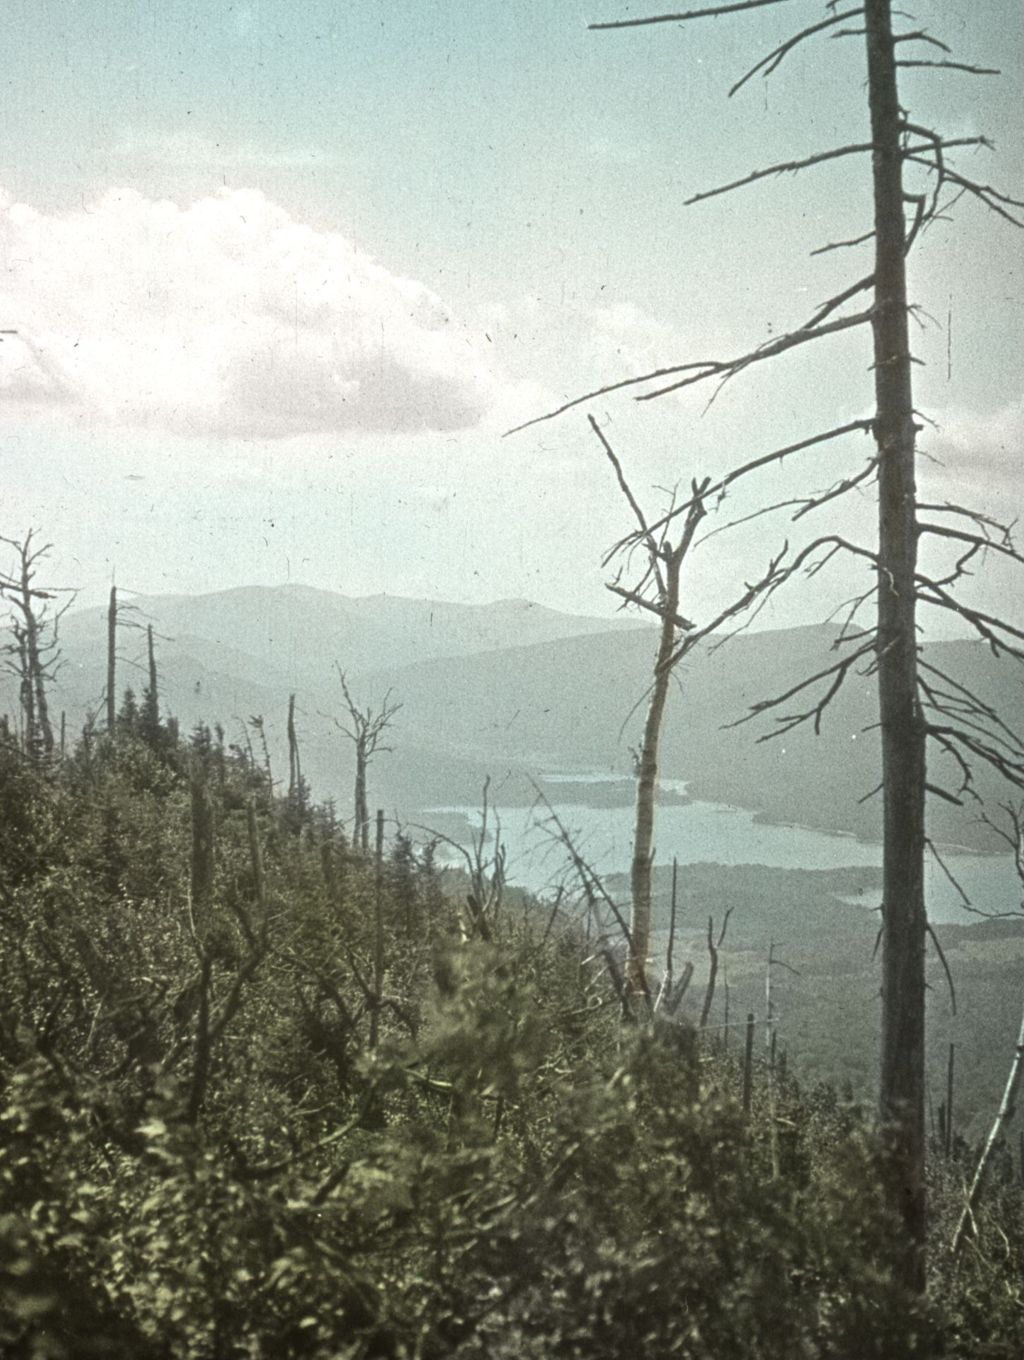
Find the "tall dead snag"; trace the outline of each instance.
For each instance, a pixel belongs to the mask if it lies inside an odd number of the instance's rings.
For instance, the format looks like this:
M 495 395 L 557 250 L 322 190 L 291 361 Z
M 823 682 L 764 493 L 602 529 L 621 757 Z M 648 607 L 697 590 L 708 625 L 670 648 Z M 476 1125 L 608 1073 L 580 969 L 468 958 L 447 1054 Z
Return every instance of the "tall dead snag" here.
M 302 774 L 299 745 L 295 720 L 295 693 L 289 696 L 287 727 L 287 736 L 289 756 L 289 782 L 287 800 L 287 809 L 296 826 L 300 826 L 306 811 L 308 799 L 308 788 Z
M 158 669 L 155 656 L 154 635 L 152 624 L 146 624 L 147 642 L 147 665 L 148 683 L 144 690 L 141 714 L 141 730 L 144 736 L 154 746 L 159 739 L 160 729 Z
M 651 997 L 647 976 L 652 924 L 652 888 L 655 812 L 660 741 L 673 669 L 694 645 L 751 606 L 775 581 L 779 562 L 772 561 L 765 576 L 753 586 L 746 585 L 741 595 L 710 623 L 700 627 L 680 613 L 681 569 L 692 547 L 696 531 L 706 514 L 706 499 L 712 487 L 710 478 L 691 481 L 690 496 L 681 507 L 674 506 L 652 526 L 648 521 L 625 476 L 620 461 L 597 421 L 590 415 L 589 422 L 615 472 L 618 485 L 637 522 L 638 528 L 624 543 L 643 552 L 644 564 L 639 580 L 628 588 L 621 583 L 622 571 L 607 587 L 624 602 L 659 618 L 659 636 L 640 747 L 635 756 L 636 782 L 634 834 L 631 868 L 631 913 L 625 983 L 635 1000 Z M 625 544 L 616 544 L 605 557 L 606 566 Z
M 19 541 L 0 536 L 0 543 L 13 550 L 15 555 L 13 571 L 0 573 L 0 595 L 11 607 L 11 641 L 0 648 L 4 658 L 4 667 L 18 679 L 24 750 L 33 760 L 48 760 L 54 755 L 55 741 L 47 693 L 60 668 L 59 621 L 74 597 L 70 592 L 37 586 L 38 565 L 51 551 L 51 544 L 35 546 L 35 532 L 31 530 Z M 63 595 L 68 596 L 62 606 L 54 608 L 53 602 Z
M 289 754 L 289 781 L 288 796 L 290 804 L 298 797 L 299 783 L 301 776 L 298 744 L 294 717 L 295 709 L 295 693 L 289 695 L 287 726 L 287 734 Z
M 984 698 L 919 655 L 917 605 L 954 615 L 998 655 L 1024 660 L 1024 629 L 972 606 L 956 593 L 958 585 L 990 554 L 1024 565 L 1008 526 L 962 504 L 918 504 L 915 485 L 915 428 L 908 328 L 907 255 L 925 229 L 962 196 L 969 196 L 1006 221 L 1021 227 L 1024 202 L 965 174 L 953 164 L 955 149 L 989 147 L 981 136 L 949 137 L 911 120 L 899 97 L 897 74 L 902 66 L 985 77 L 999 72 L 946 58 L 947 46 L 920 28 L 894 30 L 891 0 L 865 0 L 845 10 L 832 0 L 825 18 L 811 23 L 763 56 L 732 85 L 731 96 L 758 75 L 767 78 L 803 43 L 827 36 L 865 38 L 870 137 L 769 166 L 687 199 L 693 203 L 837 160 L 871 156 L 874 220 L 870 229 L 821 247 L 821 251 L 872 243 L 874 268 L 828 297 L 804 322 L 730 358 L 688 359 L 581 394 L 538 419 L 544 421 L 607 393 L 631 389 L 642 402 L 703 383 L 721 385 L 751 368 L 844 332 L 872 328 L 875 415 L 804 437 L 752 459 L 703 492 L 705 505 L 739 479 L 803 452 L 835 445 L 858 431 L 873 435 L 873 456 L 820 492 L 763 506 L 755 515 L 789 510 L 794 521 L 875 484 L 879 506 L 877 542 L 865 547 L 842 532 L 825 532 L 779 560 L 766 594 L 798 575 L 815 575 L 836 559 L 869 566 L 874 584 L 851 603 L 835 647 L 839 658 L 786 690 L 753 706 L 750 715 L 775 715 L 775 737 L 808 723 L 817 733 L 825 711 L 853 670 L 876 675 L 882 747 L 881 790 L 884 804 L 883 1003 L 879 1112 L 889 1134 L 891 1188 L 905 1228 L 900 1245 L 900 1278 L 910 1289 L 923 1289 L 925 1230 L 924 1160 L 924 954 L 927 925 L 923 889 L 925 794 L 958 804 L 975 797 L 974 764 L 980 760 L 1018 788 L 1024 788 L 1024 741 Z M 594 24 L 593 28 L 631 30 L 761 9 L 783 0 L 739 0 L 680 12 Z M 635 533 L 621 546 L 636 547 L 690 509 L 687 502 Z M 924 538 L 953 557 L 932 576 L 916 560 Z M 877 595 L 875 626 L 854 631 L 854 616 Z M 925 178 L 926 192 L 904 193 L 904 167 Z M 939 755 L 938 776 L 927 782 L 926 743 Z
M 116 586 L 112 584 L 109 594 L 107 614 L 107 667 L 106 690 L 106 730 L 110 739 L 114 741 L 116 733 L 116 637 L 118 618 L 118 603 Z
M 107 650 L 106 654 L 105 721 L 108 738 L 112 741 L 117 740 L 117 669 L 120 658 L 117 650 L 118 630 L 122 628 L 143 629 L 137 606 L 123 603 L 116 585 L 112 584 L 109 593 L 106 620 Z M 144 698 L 144 714 L 148 710 L 151 717 L 156 714 L 156 668 L 151 625 L 146 625 L 147 639 L 149 687 L 152 691 L 152 700 Z M 137 667 L 137 662 L 130 658 L 129 664 Z
M 349 716 L 348 724 L 334 718 L 335 724 L 353 744 L 356 764 L 354 786 L 354 824 L 352 842 L 368 854 L 370 822 L 367 793 L 367 770 L 375 753 L 392 750 L 383 743 L 383 738 L 402 705 L 391 701 L 391 691 L 387 691 L 377 711 L 371 705 L 361 710 L 350 692 L 345 672 L 335 663 Z
M 666 525 L 655 538 L 624 476 L 617 457 L 593 416 L 589 417 L 591 425 L 615 471 L 618 484 L 638 522 L 647 558 L 646 569 L 637 587 L 628 590 L 615 580 L 609 588 L 625 600 L 655 614 L 660 622 L 658 644 L 640 748 L 636 755 L 635 823 L 631 869 L 631 908 L 630 937 L 626 968 L 626 983 L 635 998 L 649 995 L 647 973 L 652 921 L 652 884 L 655 807 L 660 739 L 679 635 L 695 626 L 680 614 L 680 578 L 682 566 L 705 510 L 702 496 L 710 478 L 692 485 L 692 497 L 678 539 L 673 543 Z M 653 586 L 653 599 L 642 594 L 646 586 Z
M 708 1025 L 714 999 L 719 965 L 719 952 L 726 936 L 730 917 L 734 908 L 730 906 L 726 911 L 716 939 L 714 931 L 714 916 L 708 915 L 707 944 L 709 956 L 709 972 L 699 1025 L 702 1030 Z
M 915 429 L 908 320 L 903 174 L 905 121 L 899 104 L 890 0 L 864 0 L 872 148 L 875 244 L 873 331 L 875 394 L 875 436 L 878 458 L 878 579 L 876 644 L 882 768 L 883 826 L 881 1113 L 891 1141 L 891 1168 L 908 1238 L 907 1279 L 924 1289 L 925 1195 L 925 966 L 926 914 L 924 893 L 926 732 L 918 696 L 918 654 L 916 624 L 916 584 L 918 533 L 915 476 Z

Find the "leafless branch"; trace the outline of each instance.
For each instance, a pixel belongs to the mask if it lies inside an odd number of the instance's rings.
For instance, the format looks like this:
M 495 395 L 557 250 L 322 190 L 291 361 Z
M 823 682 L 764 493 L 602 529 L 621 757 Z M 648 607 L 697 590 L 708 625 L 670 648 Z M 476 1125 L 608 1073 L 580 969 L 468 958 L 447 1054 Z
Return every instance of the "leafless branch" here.
M 594 905 L 599 901 L 608 907 L 620 930 L 628 948 L 631 943 L 631 931 L 618 905 L 607 891 L 600 877 L 586 861 L 576 846 L 572 835 L 558 816 L 547 797 L 539 787 L 534 783 L 537 803 L 545 809 L 547 822 L 554 828 L 554 838 L 566 851 L 587 900 Z
M 705 501 L 717 496 L 720 502 L 729 488 L 744 477 L 762 468 L 781 461 L 790 455 L 854 432 L 871 433 L 872 420 L 857 420 L 814 435 L 757 457 L 733 469 L 716 483 L 709 484 L 702 494 Z M 687 512 L 692 504 L 692 499 L 681 503 L 649 527 L 652 533 L 659 533 L 676 517 Z M 631 535 L 614 545 L 606 556 L 606 562 L 616 552 L 635 540 L 635 535 Z
M 807 325 L 782 335 L 733 360 L 702 365 L 705 371 L 637 395 L 636 401 L 652 400 L 714 377 L 733 377 L 747 367 L 773 358 L 792 349 L 871 322 L 874 315 L 874 307 L 851 314 L 820 325 Z M 632 380 L 638 382 L 662 376 L 661 374 L 649 374 L 646 379 Z M 676 371 L 681 372 L 695 365 L 680 366 Z M 673 369 L 663 371 L 670 375 Z
M 765 78 L 771 75 L 794 48 L 808 38 L 827 28 L 863 13 L 863 9 L 859 7 L 832 16 L 804 29 L 778 46 L 746 72 L 728 91 L 729 98 L 735 95 L 753 76 L 762 71 Z
M 625 477 L 619 460 L 605 434 L 592 414 L 589 414 L 588 421 L 614 470 L 618 484 L 639 525 L 639 535 L 648 548 L 650 566 L 657 582 L 659 595 L 665 596 L 665 581 L 659 565 L 660 552 L 659 545 L 647 524 L 643 513 Z
M 970 908 L 972 904 L 969 897 L 944 860 L 931 838 L 926 838 L 926 845 L 943 874 L 959 896 L 963 906 Z
M 724 608 L 710 622 L 695 629 L 686 637 L 670 658 L 667 664 L 670 669 L 700 642 L 716 633 L 730 620 L 744 613 L 766 592 L 773 588 L 779 576 L 779 565 L 789 548 L 785 543 L 779 553 L 771 559 L 762 577 L 755 582 L 746 584 L 743 593 Z
M 711 378 L 731 375 L 755 363 L 764 361 L 793 348 L 871 322 L 874 309 L 868 309 L 817 327 L 804 326 L 774 339 L 734 359 L 728 360 L 701 360 L 657 369 L 593 389 L 541 415 L 523 422 L 505 432 L 507 437 L 538 424 L 554 419 L 568 411 L 604 395 L 681 374 L 689 374 L 686 378 L 650 392 L 637 395 L 636 400 L 649 400 Z
M 929 68 L 953 70 L 979 76 L 998 76 L 1003 73 L 997 68 L 988 68 L 949 60 L 902 59 L 896 61 L 895 66 L 905 68 Z
M 795 160 L 777 163 L 752 172 L 738 179 L 708 190 L 702 191 L 683 201 L 685 207 L 728 193 L 764 179 L 788 173 L 795 173 L 822 163 L 852 155 L 870 153 L 873 149 L 872 142 L 849 144 Z
M 927 167 L 940 174 L 940 188 L 942 182 L 948 182 L 957 186 L 976 198 L 992 211 L 1014 225 L 1024 227 L 1024 222 L 1007 209 L 1012 208 L 1024 208 L 1024 201 L 1003 193 L 990 185 L 980 183 L 967 177 L 947 166 L 938 172 L 934 162 L 918 155 L 912 155 L 908 153 L 906 158 Z
M 818 736 L 823 713 L 840 689 L 850 670 L 860 658 L 875 650 L 874 638 L 829 666 L 801 680 L 785 691 L 767 699 L 756 701 L 744 716 L 727 725 L 731 727 L 740 726 L 778 707 L 823 681 L 830 681 L 823 696 L 807 710 L 798 714 L 781 716 L 777 721 L 782 725 L 776 730 L 758 739 L 764 741 L 783 734 L 807 721 L 813 721 L 814 731 Z
M 810 252 L 811 256 L 821 255 L 836 250 L 854 247 L 866 243 L 874 238 L 874 231 L 873 229 L 858 236 L 826 244 Z
M 717 17 L 721 15 L 787 2 L 787 0 L 736 0 L 735 3 L 649 17 L 592 23 L 587 27 L 591 30 L 608 30 L 632 28 L 668 23 L 680 23 L 706 17 Z
M 919 41 L 936 47 L 948 54 L 951 50 L 946 44 L 930 35 L 924 30 L 916 30 L 914 31 L 895 35 L 893 39 L 894 44 L 898 44 L 913 41 Z
M 956 991 L 951 971 L 944 951 L 931 923 L 926 921 L 926 929 L 934 945 L 945 975 L 950 995 L 951 1009 L 953 1015 L 957 1015 L 957 1006 Z
M 1007 638 L 1014 638 L 1024 644 L 1024 630 L 1015 627 L 1004 620 L 974 608 L 957 599 L 946 590 L 942 583 L 919 572 L 915 578 L 920 588 L 919 598 L 922 602 L 955 614 L 969 624 L 980 637 L 988 643 L 992 651 L 997 655 L 1004 651 L 1024 661 L 1024 650 L 1010 642 Z
M 663 607 L 656 602 L 649 601 L 634 591 L 630 591 L 614 582 L 606 583 L 606 588 L 626 601 L 662 619 L 666 616 Z M 673 614 L 672 620 L 676 627 L 683 631 L 688 631 L 694 629 L 696 625 L 691 621 L 678 614 Z

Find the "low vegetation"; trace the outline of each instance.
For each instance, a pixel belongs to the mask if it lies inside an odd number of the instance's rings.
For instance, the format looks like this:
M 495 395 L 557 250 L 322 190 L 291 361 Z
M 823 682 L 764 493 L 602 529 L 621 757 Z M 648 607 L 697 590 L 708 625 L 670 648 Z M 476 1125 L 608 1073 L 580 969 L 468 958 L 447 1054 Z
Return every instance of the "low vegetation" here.
M 36 760 L 6 738 L 0 749 L 0 1352 L 15 1359 L 300 1357 L 694 1357 L 1018 1356 L 1024 1343 L 1024 1204 L 1012 1157 L 996 1163 L 974 1236 L 955 1266 L 937 1249 L 927 1298 L 909 1296 L 894 1269 L 895 1222 L 883 1198 L 870 1122 L 833 1088 L 758 1065 L 745 1115 L 739 1055 L 682 1020 L 627 1023 L 604 956 L 566 905 L 539 904 L 507 890 L 482 898 L 468 876 L 437 870 L 432 853 L 392 834 L 380 856 L 349 846 L 331 807 L 274 795 L 261 764 L 203 727 L 184 742 L 146 706 L 127 702 L 112 734 L 88 733 L 61 762 Z M 947 1241 L 962 1206 L 971 1153 L 957 1144 L 932 1158 L 933 1241 Z

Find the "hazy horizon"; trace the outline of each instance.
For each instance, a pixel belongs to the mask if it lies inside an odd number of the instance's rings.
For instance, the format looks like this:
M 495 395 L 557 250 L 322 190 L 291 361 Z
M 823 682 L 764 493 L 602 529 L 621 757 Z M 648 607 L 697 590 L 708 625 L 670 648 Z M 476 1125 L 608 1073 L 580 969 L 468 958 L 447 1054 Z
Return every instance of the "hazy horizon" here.
M 296 580 L 355 596 L 387 593 L 479 603 L 518 596 L 571 613 L 612 614 L 600 556 L 632 520 L 584 415 L 599 419 L 642 502 L 655 512 L 677 484 L 871 413 L 870 338 L 858 330 L 742 374 L 709 406 L 710 389 L 639 405 L 624 391 L 507 438 L 504 431 L 585 391 L 667 364 L 742 351 L 799 323 L 864 267 L 861 249 L 809 253 L 870 223 L 869 165 L 857 155 L 686 208 L 690 195 L 772 163 L 859 139 L 866 125 L 860 43 L 819 37 L 798 47 L 776 73 L 728 98 L 729 84 L 818 7 L 788 3 L 693 26 L 594 34 L 587 23 L 621 16 L 612 0 L 567 5 L 425 4 L 401 0 L 385 7 L 259 0 L 203 13 L 185 0 L 145 8 L 129 0 L 49 0 L 10 8 L 0 229 L 6 265 L 0 286 L 0 354 L 5 474 L 2 531 L 15 538 L 33 525 L 55 546 L 50 579 L 99 604 L 111 582 L 152 595 Z M 922 238 L 911 259 L 919 390 L 924 495 L 1017 518 L 1022 420 L 1020 234 L 967 200 Z M 991 0 L 951 14 L 932 0 L 917 15 L 965 61 L 1003 69 L 999 80 L 928 68 L 901 72 L 913 116 L 954 136 L 991 135 L 996 149 L 956 152 L 969 172 L 1019 195 L 1024 169 L 1018 123 L 1024 32 L 1012 0 Z M 713 540 L 687 566 L 687 610 L 703 617 L 765 566 L 793 525 L 780 513 Z M 856 471 L 872 447 L 864 434 L 798 457 L 722 507 L 722 522 Z M 860 580 L 846 569 L 774 597 L 759 627 L 818 621 Z M 820 519 L 868 537 L 874 498 L 857 494 Z M 1014 582 L 997 573 L 978 598 L 1000 607 L 1014 598 Z

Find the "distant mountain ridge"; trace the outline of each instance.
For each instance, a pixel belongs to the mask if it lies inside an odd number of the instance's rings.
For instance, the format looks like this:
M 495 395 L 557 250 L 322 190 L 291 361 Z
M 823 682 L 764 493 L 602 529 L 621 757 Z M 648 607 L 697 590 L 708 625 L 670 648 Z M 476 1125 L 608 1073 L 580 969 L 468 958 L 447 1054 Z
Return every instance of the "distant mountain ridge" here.
M 296 583 L 273 587 L 250 586 L 199 595 L 125 596 L 123 602 L 140 622 L 148 620 L 171 644 L 186 638 L 217 648 L 227 647 L 267 665 L 275 677 L 291 684 L 320 683 L 339 665 L 348 672 L 357 673 L 435 658 L 469 655 L 517 645 L 616 630 L 631 631 L 643 626 L 632 619 L 617 620 L 566 614 L 523 599 L 509 599 L 481 606 L 387 595 L 352 597 Z M 106 609 L 96 607 L 68 614 L 63 629 L 66 646 L 77 649 L 90 645 L 106 626 Z
M 336 796 L 343 811 L 350 801 L 351 747 L 336 724 L 344 712 L 334 663 L 345 669 L 358 703 L 377 705 L 387 691 L 402 705 L 389 735 L 394 754 L 381 754 L 371 771 L 372 797 L 381 806 L 412 819 L 427 807 L 475 804 L 488 774 L 507 802 L 532 802 L 535 779 L 547 772 L 602 772 L 630 777 L 655 647 L 655 630 L 648 624 L 569 615 L 516 599 L 475 606 L 381 595 L 356 599 L 301 586 L 243 588 L 199 596 L 135 597 L 137 623 L 151 619 L 156 630 L 162 704 L 187 731 L 198 721 L 223 724 L 229 743 L 242 741 L 242 727 L 252 715 L 264 716 L 276 770 L 287 768 L 283 755 L 288 694 L 295 691 L 304 772 L 317 796 Z M 719 649 L 697 649 L 678 670 L 669 703 L 661 760 L 662 777 L 687 781 L 691 796 L 750 809 L 766 819 L 875 838 L 879 835 L 877 714 L 874 680 L 853 671 L 827 713 L 818 737 L 809 725 L 770 741 L 774 715 L 735 725 L 756 704 L 831 663 L 837 630 L 829 625 L 741 634 Z M 66 709 L 72 728 L 101 704 L 105 682 L 105 609 L 69 613 L 62 630 L 65 664 L 54 707 Z M 1012 720 L 1024 708 L 1021 670 L 973 642 L 936 642 L 925 654 Z M 929 828 L 935 840 L 992 848 L 975 806 L 960 810 L 935 802 Z M 119 636 L 118 690 L 142 691 L 144 636 L 126 627 Z M 0 682 L 0 708 L 16 712 L 17 689 L 10 676 Z M 934 762 L 933 775 L 955 786 L 957 772 Z M 993 790 L 979 770 L 979 789 L 1006 798 L 1005 790 Z

